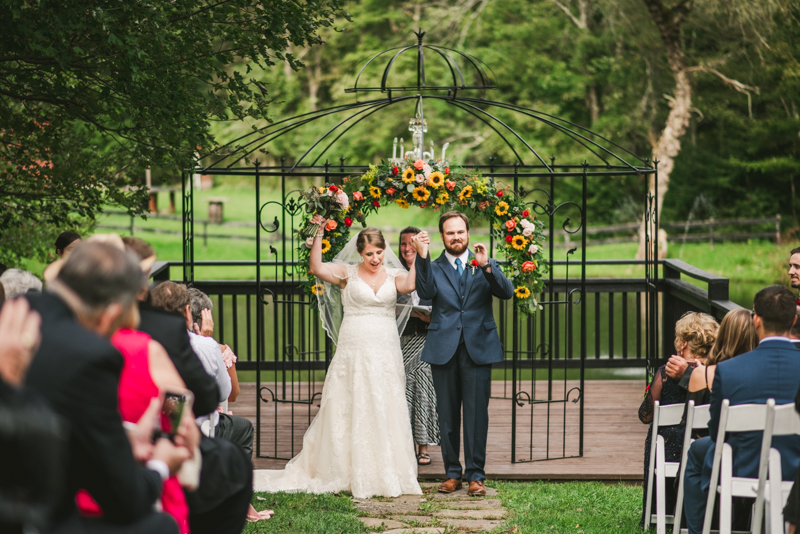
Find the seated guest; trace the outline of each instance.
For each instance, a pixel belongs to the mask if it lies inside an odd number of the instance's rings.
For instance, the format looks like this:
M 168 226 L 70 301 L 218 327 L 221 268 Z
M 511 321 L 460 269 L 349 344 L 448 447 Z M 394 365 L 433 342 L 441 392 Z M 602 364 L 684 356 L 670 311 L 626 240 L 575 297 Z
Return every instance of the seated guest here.
M 752 351 L 758 344 L 758 337 L 749 310 L 739 309 L 727 313 L 720 325 L 716 341 L 705 364 L 698 364 L 690 379 L 689 383 L 687 400 L 694 400 L 696 405 L 708 404 L 710 400 L 711 385 L 712 385 L 717 364 L 739 355 Z
M 199 489 L 186 492 L 190 515 L 190 528 L 193 534 L 238 534 L 242 531 L 246 518 L 250 521 L 265 519 L 264 512 L 257 512 L 250 503 L 252 496 L 252 459 L 237 445 L 225 439 L 211 439 L 201 436 L 200 448 L 202 459 Z M 178 373 L 188 389 L 194 394 L 194 415 L 206 415 L 216 411 L 221 395 L 214 379 L 206 373 L 204 366 L 190 345 L 185 316 L 167 312 L 148 303 L 149 293 L 142 290 L 137 296 L 141 320 L 139 330 L 148 334 L 165 348 Z M 145 273 L 149 273 L 156 256 L 154 249 L 146 242 L 138 238 L 124 237 L 125 248 L 136 254 Z
M 55 242 L 55 250 L 59 258 L 63 258 L 69 254 L 75 247 L 81 243 L 81 238 L 79 234 L 73 231 L 63 231 L 57 238 Z
M 788 289 L 778 286 L 770 286 L 756 293 L 753 305 L 753 321 L 760 343 L 754 350 L 718 364 L 712 381 L 710 405 L 709 436 L 697 440 L 690 446 L 685 474 L 685 488 L 684 507 L 689 533 L 696 534 L 702 532 L 711 471 L 719 422 L 722 399 L 729 399 L 731 405 L 746 404 L 765 404 L 770 397 L 778 404 L 792 403 L 800 383 L 800 368 L 797 349 L 789 342 L 788 334 L 796 319 L 795 299 Z M 761 446 L 761 432 L 733 433 L 728 440 L 733 450 L 733 476 L 754 477 L 758 476 L 758 463 Z M 782 472 L 786 480 L 790 480 L 798 468 L 800 461 L 800 440 L 795 436 L 780 436 L 773 439 L 773 445 L 781 454 Z
M 160 284 L 151 292 L 151 302 L 153 306 L 174 314 L 180 314 L 184 316 L 183 330 L 188 333 L 192 349 L 202 363 L 206 371 L 216 382 L 220 395 L 217 400 L 218 404 L 223 402 L 231 395 L 232 386 L 230 376 L 225 365 L 219 345 L 212 338 L 200 335 L 188 330 L 193 329 L 193 324 L 189 291 L 185 285 L 168 281 Z M 216 428 L 222 415 L 216 409 L 209 415 L 197 418 L 197 424 L 201 426 L 206 420 Z M 269 518 L 271 511 L 257 512 L 250 506 L 246 516 L 249 521 L 256 521 Z M 249 441 L 250 451 L 245 451 L 244 444 L 238 443 L 249 459 L 252 455 L 252 429 Z M 192 532 L 196 531 L 195 522 L 191 521 Z M 215 438 L 227 438 L 215 432 Z M 223 440 L 209 440 L 213 442 Z
M 716 340 L 718 325 L 713 317 L 705 313 L 687 312 L 678 321 L 675 326 L 675 338 L 674 343 L 677 353 L 673 358 L 677 357 L 687 362 L 689 367 L 695 367 L 707 357 Z M 639 418 L 642 423 L 650 424 L 645 444 L 644 465 L 644 488 L 647 488 L 651 446 L 652 434 L 652 424 L 654 412 L 654 402 L 658 400 L 661 405 L 680 404 L 686 401 L 687 391 L 679 386 L 678 381 L 667 375 L 665 366 L 661 366 L 656 372 L 652 381 L 647 387 L 644 399 L 639 409 Z M 665 460 L 669 462 L 680 461 L 684 432 L 684 427 L 680 425 L 659 428 L 659 434 L 665 438 Z M 674 508 L 676 493 L 673 488 L 667 487 L 667 514 Z M 645 491 L 643 498 L 642 524 L 645 524 L 644 514 L 647 496 Z M 655 503 L 655 490 L 652 498 Z
M 51 406 L 70 426 L 67 469 L 63 491 L 57 496 L 59 503 L 52 532 L 125 532 L 178 533 L 177 525 L 172 517 L 152 510 L 161 493 L 163 481 L 176 472 L 190 455 L 188 450 L 165 439 L 151 441 L 158 405 L 126 433 L 118 409 L 117 386 L 123 365 L 122 357 L 109 341 L 133 303 L 144 280 L 137 260 L 125 252 L 101 243 L 86 243 L 77 247 L 45 294 L 28 296 L 31 306 L 42 316 L 41 344 L 33 360 L 26 378 L 26 385 L 43 396 Z M 83 518 L 77 513 L 74 498 L 80 488 L 88 489 L 103 509 L 104 518 Z
M 24 377 L 40 339 L 40 315 L 29 309 L 28 301 L 23 298 L 10 301 L 0 308 L 0 408 L 0 457 L 5 459 L 0 465 L 0 532 L 11 534 L 47 530 L 65 469 L 67 430 L 66 426 L 46 405 L 38 394 L 23 386 Z
M 216 428 L 215 435 L 223 437 L 241 445 L 248 454 L 252 456 L 254 431 L 252 423 L 244 418 L 231 415 L 221 410 Z M 192 326 L 196 333 L 210 339 L 213 334 L 213 320 L 212 316 L 213 302 L 206 294 L 195 288 L 189 288 L 192 322 Z M 231 392 L 226 400 L 234 402 L 239 392 L 238 378 L 234 364 L 236 357 L 227 345 L 219 345 L 225 367 L 231 382 Z M 225 353 L 229 353 L 226 359 Z
M 19 269 L 12 268 L 5 271 L 0 277 L 0 284 L 4 286 L 5 298 L 12 299 L 30 292 L 41 292 L 43 284 L 33 273 Z

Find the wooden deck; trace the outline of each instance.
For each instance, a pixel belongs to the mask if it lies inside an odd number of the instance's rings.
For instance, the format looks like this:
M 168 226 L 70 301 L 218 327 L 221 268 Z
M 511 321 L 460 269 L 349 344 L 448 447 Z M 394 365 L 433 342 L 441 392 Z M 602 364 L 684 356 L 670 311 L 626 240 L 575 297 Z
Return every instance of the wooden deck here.
M 584 453 L 582 457 L 511 463 L 511 399 L 493 398 L 490 402 L 490 421 L 486 470 L 488 479 L 521 479 L 635 481 L 642 479 L 644 441 L 648 427 L 638 421 L 637 412 L 644 388 L 641 381 L 589 381 L 585 382 L 584 427 Z M 517 409 L 516 461 L 578 455 L 579 404 L 568 402 L 564 414 L 564 404 L 551 404 L 549 445 L 545 432 L 548 423 L 547 404 L 536 404 L 532 412 L 529 403 Z M 302 437 L 310 419 L 318 411 L 317 405 L 277 403 L 262 403 L 261 456 L 281 456 L 287 459 L 298 453 L 302 445 Z M 248 418 L 255 424 L 255 383 L 242 383 L 239 399 L 229 405 L 234 414 Z M 439 447 L 430 447 L 433 464 L 419 469 L 420 479 L 441 479 L 444 473 Z M 281 469 L 287 461 L 254 457 L 254 467 L 261 469 Z M 547 391 L 547 382 L 537 382 L 535 397 L 539 400 Z M 503 397 L 503 382 L 494 382 L 493 395 Z M 296 398 L 308 399 L 307 388 L 296 388 Z M 296 424 L 293 433 L 291 423 L 293 409 Z M 568 382 L 567 390 L 578 383 Z M 563 393 L 563 382 L 556 391 Z M 266 398 L 271 399 L 269 392 L 263 392 Z M 322 391 L 319 384 L 316 391 Z

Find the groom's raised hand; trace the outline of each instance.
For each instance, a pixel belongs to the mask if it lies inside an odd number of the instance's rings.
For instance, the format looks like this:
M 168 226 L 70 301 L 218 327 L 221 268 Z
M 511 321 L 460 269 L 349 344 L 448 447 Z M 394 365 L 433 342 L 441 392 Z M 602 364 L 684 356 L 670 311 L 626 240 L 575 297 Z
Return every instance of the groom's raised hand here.
M 488 254 L 485 245 L 479 243 L 474 246 L 475 259 L 478 263 L 480 267 L 484 267 L 488 262 Z
M 412 239 L 412 244 L 416 250 L 419 255 L 423 258 L 427 258 L 428 249 L 429 243 L 430 245 L 430 240 L 427 232 L 423 231 L 415 235 Z

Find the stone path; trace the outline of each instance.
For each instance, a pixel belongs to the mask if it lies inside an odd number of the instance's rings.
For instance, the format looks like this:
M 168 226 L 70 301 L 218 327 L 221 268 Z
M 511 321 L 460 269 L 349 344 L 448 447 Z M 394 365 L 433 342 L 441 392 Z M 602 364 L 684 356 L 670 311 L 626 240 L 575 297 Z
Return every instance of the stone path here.
M 474 498 L 468 496 L 466 485 L 460 490 L 451 494 L 442 494 L 437 492 L 439 483 L 421 483 L 424 494 L 420 496 L 405 495 L 395 498 L 353 499 L 361 520 L 371 531 L 385 534 L 448 533 L 476 533 L 489 532 L 504 524 L 505 511 L 495 489 L 487 487 L 487 496 Z

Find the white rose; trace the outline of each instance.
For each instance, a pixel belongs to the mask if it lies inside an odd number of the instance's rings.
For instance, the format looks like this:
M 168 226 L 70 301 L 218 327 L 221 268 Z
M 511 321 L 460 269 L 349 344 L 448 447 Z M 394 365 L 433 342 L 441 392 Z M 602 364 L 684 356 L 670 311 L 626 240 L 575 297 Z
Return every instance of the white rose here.
M 307 239 L 305 243 L 308 249 L 312 248 L 314 238 L 313 236 L 308 238 Z
M 336 195 L 335 199 L 336 199 L 337 203 L 341 206 L 342 210 L 346 210 L 349 206 L 349 200 L 347 194 L 343 191 L 340 190 Z
M 424 164 L 422 169 L 427 178 L 433 170 L 431 166 L 427 164 Z
M 527 237 L 531 235 L 533 233 L 533 229 L 529 227 L 525 227 L 522 232 L 523 235 Z
M 417 174 L 415 177 L 416 182 L 418 183 L 422 183 L 426 181 L 426 177 L 425 176 L 421 174 Z
M 521 219 L 520 224 L 523 228 L 528 229 L 529 227 L 532 231 L 534 226 L 530 221 L 526 219 Z M 530 234 L 525 234 L 528 235 Z
M 533 244 L 529 247 L 528 251 L 530 254 L 534 254 L 538 252 L 539 250 L 539 249 L 538 245 L 534 244 Z

